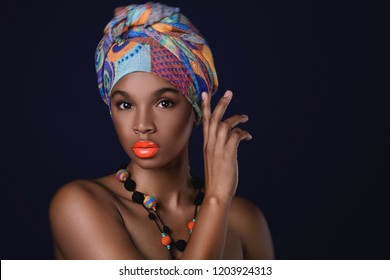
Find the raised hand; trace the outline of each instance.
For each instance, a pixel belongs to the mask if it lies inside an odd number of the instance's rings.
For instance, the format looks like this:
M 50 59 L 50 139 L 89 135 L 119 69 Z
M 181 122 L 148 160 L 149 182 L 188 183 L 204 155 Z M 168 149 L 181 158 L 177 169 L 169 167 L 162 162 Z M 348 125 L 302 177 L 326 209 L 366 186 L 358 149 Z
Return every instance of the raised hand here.
M 233 197 L 236 191 L 238 182 L 238 173 L 237 150 L 241 140 L 251 140 L 252 136 L 246 131 L 236 127 L 240 123 L 244 123 L 249 120 L 247 115 L 235 115 L 224 120 L 222 120 L 224 114 L 232 98 L 233 94 L 229 89 L 217 104 L 213 113 L 211 112 L 210 99 L 210 95 L 204 91 L 202 95 L 203 129 L 204 139 L 203 151 L 204 157 L 205 179 L 206 186 L 205 193 L 206 197 L 214 196 L 225 201 L 230 201 Z

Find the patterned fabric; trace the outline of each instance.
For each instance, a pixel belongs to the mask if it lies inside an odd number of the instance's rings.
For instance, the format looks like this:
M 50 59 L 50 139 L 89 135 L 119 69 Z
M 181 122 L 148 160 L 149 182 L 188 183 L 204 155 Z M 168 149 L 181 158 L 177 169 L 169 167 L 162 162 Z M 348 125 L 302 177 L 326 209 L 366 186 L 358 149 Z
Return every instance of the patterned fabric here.
M 207 43 L 200 33 L 186 17 L 179 12 L 179 8 L 170 7 L 159 3 L 148 2 L 144 4 L 126 6 L 115 9 L 114 17 L 105 27 L 103 37 L 96 48 L 95 59 L 95 65 L 97 73 L 99 92 L 105 103 L 110 106 L 110 98 L 111 90 L 118 81 L 124 76 L 135 71 L 143 71 L 157 74 L 172 83 L 191 103 L 200 120 L 202 116 L 200 104 L 201 100 L 201 92 L 205 91 L 214 94 L 218 87 L 218 81 L 211 51 Z

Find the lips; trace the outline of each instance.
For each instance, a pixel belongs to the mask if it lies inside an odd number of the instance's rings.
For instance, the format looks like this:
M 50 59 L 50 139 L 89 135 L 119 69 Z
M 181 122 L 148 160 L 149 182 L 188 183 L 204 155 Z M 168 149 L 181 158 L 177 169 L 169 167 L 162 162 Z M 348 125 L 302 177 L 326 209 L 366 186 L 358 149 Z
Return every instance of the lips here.
M 156 155 L 159 149 L 159 146 L 155 143 L 149 140 L 140 140 L 142 141 L 138 141 L 133 145 L 132 149 L 135 154 L 140 158 L 150 158 Z

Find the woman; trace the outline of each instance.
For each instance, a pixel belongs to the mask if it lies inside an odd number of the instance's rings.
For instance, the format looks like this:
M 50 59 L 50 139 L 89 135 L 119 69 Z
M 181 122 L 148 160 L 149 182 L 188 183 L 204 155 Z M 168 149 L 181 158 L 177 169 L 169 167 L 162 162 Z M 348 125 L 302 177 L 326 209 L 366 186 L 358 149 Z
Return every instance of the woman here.
M 271 239 L 267 223 L 261 211 L 252 203 L 235 195 L 238 182 L 237 147 L 242 140 L 249 140 L 253 137 L 246 131 L 240 129 L 236 126 L 249 120 L 246 115 L 236 115 L 223 120 L 224 113 L 232 98 L 233 93 L 227 90 L 212 112 L 210 106 L 211 95 L 217 90 L 218 83 L 211 52 L 206 42 L 199 32 L 177 8 L 149 2 L 145 4 L 116 8 L 114 17 L 106 26 L 105 33 L 96 50 L 96 67 L 100 94 L 109 107 L 110 113 L 121 144 L 131 161 L 116 173 L 94 180 L 75 180 L 60 188 L 53 199 L 50 208 L 50 218 L 57 259 L 270 259 L 274 257 Z M 192 130 L 199 122 L 203 125 L 204 143 L 203 147 L 205 174 L 204 182 L 191 173 L 188 155 L 188 145 Z

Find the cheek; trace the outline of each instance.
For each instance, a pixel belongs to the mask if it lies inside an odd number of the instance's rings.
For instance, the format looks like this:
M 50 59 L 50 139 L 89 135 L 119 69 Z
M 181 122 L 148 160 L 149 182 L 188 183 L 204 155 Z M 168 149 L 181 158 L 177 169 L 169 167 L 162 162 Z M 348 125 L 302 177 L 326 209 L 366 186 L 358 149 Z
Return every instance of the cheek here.
M 158 135 L 162 136 L 161 139 L 169 139 L 169 143 L 164 143 L 180 150 L 188 143 L 193 127 L 194 117 L 189 113 L 179 115 L 173 116 L 168 119 L 161 120 L 158 125 Z
M 159 126 L 160 131 L 159 132 L 164 134 L 165 135 L 171 135 L 171 137 L 180 138 L 181 138 L 185 135 L 188 130 L 188 119 L 187 121 L 183 120 L 174 119 L 170 120 L 163 120 Z
M 132 130 L 130 129 L 131 125 L 129 121 L 125 121 L 124 119 L 117 119 L 114 114 L 112 119 L 114 127 L 121 145 L 125 148 L 128 146 L 129 138 L 131 135 Z

